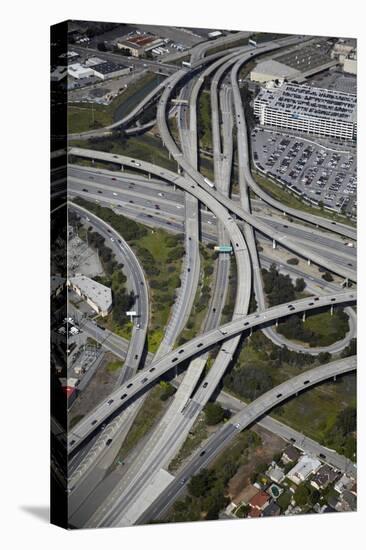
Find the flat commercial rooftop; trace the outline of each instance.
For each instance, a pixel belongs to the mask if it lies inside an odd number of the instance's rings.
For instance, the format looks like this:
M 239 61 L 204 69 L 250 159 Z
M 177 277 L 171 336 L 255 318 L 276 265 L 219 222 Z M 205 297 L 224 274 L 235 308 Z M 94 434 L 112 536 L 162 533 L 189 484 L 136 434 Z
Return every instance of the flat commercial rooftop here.
M 80 290 L 82 294 L 86 296 L 94 303 L 98 305 L 102 311 L 107 311 L 112 303 L 112 293 L 110 288 L 103 285 L 85 276 L 80 275 L 78 276 L 72 277 L 69 279 L 69 283 Z
M 349 94 L 338 91 L 286 83 L 276 88 L 266 89 L 262 89 L 256 99 L 265 104 L 270 108 L 290 113 L 296 116 L 306 115 L 328 119 L 337 119 L 343 122 L 356 122 L 357 98 L 356 94 Z
M 323 65 L 331 60 L 331 55 L 332 44 L 324 40 L 320 40 L 307 45 L 299 46 L 294 48 L 289 52 L 284 53 L 281 55 L 276 56 L 277 61 L 302 72 L 306 72 L 311 69 Z
M 272 75 L 278 78 L 285 78 L 290 79 L 300 75 L 299 71 L 280 62 L 276 60 L 272 59 L 270 60 L 266 60 L 257 64 L 255 68 L 252 71 L 252 73 L 266 75 Z
M 128 68 L 128 66 L 121 64 L 117 64 L 113 62 L 102 62 L 102 63 L 95 65 L 92 67 L 94 71 L 98 72 L 104 75 L 108 74 Z

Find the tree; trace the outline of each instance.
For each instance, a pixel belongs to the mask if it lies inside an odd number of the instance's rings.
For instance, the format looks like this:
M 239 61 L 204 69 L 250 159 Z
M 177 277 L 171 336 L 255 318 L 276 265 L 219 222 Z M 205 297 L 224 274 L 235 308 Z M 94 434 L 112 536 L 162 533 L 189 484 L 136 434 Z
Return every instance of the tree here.
M 331 358 L 331 354 L 328 352 L 320 352 L 318 356 L 318 360 L 320 364 L 324 364 L 329 362 Z
M 306 285 L 304 279 L 302 278 L 297 278 L 296 280 L 295 287 L 295 291 L 298 292 L 302 292 L 304 290 Z
M 223 408 L 217 403 L 208 403 L 205 408 L 206 421 L 208 425 L 215 425 L 219 423 L 223 420 L 225 416 L 225 412 Z
M 322 276 L 323 279 L 328 282 L 332 282 L 334 280 L 332 275 L 327 270 Z
M 294 499 L 297 505 L 302 506 L 306 505 L 308 502 L 310 498 L 310 491 L 308 487 L 303 482 L 296 490 L 295 494 L 294 495 Z
M 354 339 L 351 339 L 350 344 L 343 350 L 341 355 L 343 358 L 354 355 L 357 353 L 357 342 L 356 338 L 352 338 Z
M 192 477 L 188 485 L 188 490 L 191 495 L 195 497 L 199 497 L 203 496 L 208 493 L 213 484 L 215 477 L 213 472 L 206 469 L 203 469 L 200 473 Z
M 244 504 L 237 510 L 236 515 L 239 518 L 246 518 L 250 508 L 249 505 L 245 504 Z

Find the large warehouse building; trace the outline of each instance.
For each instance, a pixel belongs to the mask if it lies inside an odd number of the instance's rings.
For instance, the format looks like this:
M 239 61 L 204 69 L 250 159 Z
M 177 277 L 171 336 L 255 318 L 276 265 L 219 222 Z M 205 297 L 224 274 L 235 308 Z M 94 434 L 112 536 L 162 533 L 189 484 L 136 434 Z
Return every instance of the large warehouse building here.
M 111 62 L 103 62 L 98 64 L 91 67 L 94 75 L 100 79 L 104 80 L 121 76 L 128 74 L 132 70 L 128 66 L 118 63 L 118 64 Z
M 280 85 L 282 86 L 261 89 L 254 102 L 254 114 L 258 116 L 261 125 L 278 126 L 301 132 L 350 140 L 356 139 L 357 126 L 356 117 L 357 100 L 356 95 L 342 92 L 287 83 Z
M 164 41 L 160 38 L 153 35 L 141 34 L 136 34 L 136 35 L 125 37 L 127 38 L 117 39 L 116 43 L 118 48 L 128 50 L 131 55 L 135 57 L 141 57 L 147 52 L 159 46 L 164 45 Z
M 67 286 L 69 287 L 88 303 L 95 311 L 103 317 L 109 314 L 112 307 L 112 293 L 110 288 L 87 277 L 82 275 L 78 275 L 67 279 Z

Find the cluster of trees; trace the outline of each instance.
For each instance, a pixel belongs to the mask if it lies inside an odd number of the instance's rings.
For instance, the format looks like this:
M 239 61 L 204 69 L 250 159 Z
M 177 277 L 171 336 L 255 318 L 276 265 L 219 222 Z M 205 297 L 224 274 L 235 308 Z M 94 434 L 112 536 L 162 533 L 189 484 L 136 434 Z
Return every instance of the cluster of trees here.
M 97 250 L 104 269 L 106 273 L 106 277 L 95 277 L 95 280 L 111 288 L 113 293 L 113 307 L 112 318 L 118 325 L 122 327 L 127 323 L 128 319 L 125 312 L 131 309 L 135 301 L 135 297 L 133 292 L 127 293 L 125 286 L 126 281 L 126 277 L 122 271 L 123 265 L 117 262 L 111 249 L 105 245 L 105 239 L 98 233 L 92 231 L 90 227 L 88 229 L 88 241 L 91 246 Z
M 223 510 L 228 503 L 228 499 L 226 496 L 228 483 L 236 473 L 238 469 L 247 459 L 249 449 L 257 447 L 261 443 L 261 439 L 254 431 L 247 431 L 242 433 L 238 436 L 234 445 L 215 462 L 215 466 L 211 470 L 204 469 L 198 474 L 191 479 L 188 485 L 188 495 L 185 499 L 178 501 L 174 504 L 173 511 L 169 519 L 173 522 L 182 521 L 210 520 L 217 519 L 221 510 Z
M 294 499 L 297 505 L 301 507 L 308 505 L 313 506 L 319 501 L 320 495 L 319 491 L 317 490 L 308 483 L 303 483 L 299 485 L 294 494 Z
M 277 331 L 287 338 L 294 340 L 299 340 L 310 343 L 314 337 L 314 333 L 310 330 L 305 328 L 302 319 L 297 315 L 293 315 L 286 320 L 280 323 Z
M 240 395 L 245 399 L 252 401 L 267 391 L 271 389 L 274 385 L 273 375 L 272 374 L 273 370 L 271 366 L 260 363 L 247 363 L 244 368 L 235 368 L 224 378 L 224 385 L 229 389 Z
M 117 128 L 112 130 L 111 134 L 107 136 L 93 136 L 88 140 L 89 148 L 105 152 L 113 152 L 115 144 L 118 139 L 119 144 L 123 144 L 127 139 L 126 132 L 122 129 Z M 115 169 L 119 169 L 119 165 L 106 161 L 105 164 L 110 167 L 112 164 Z M 102 125 L 97 121 L 95 121 L 94 127 L 102 127 Z M 104 161 L 97 161 L 100 162 Z
M 341 354 L 341 357 L 344 358 L 354 355 L 357 353 L 357 342 L 356 338 L 352 338 L 348 346 L 345 348 L 344 349 Z
M 202 147 L 206 149 L 212 149 L 212 131 L 211 112 L 211 108 L 210 95 L 204 91 L 202 91 L 199 97 L 198 120 L 197 125 L 199 141 L 200 141 Z
M 111 249 L 105 244 L 105 238 L 98 233 L 92 231 L 91 226 L 88 229 L 88 237 L 87 235 L 89 245 L 97 251 L 105 272 L 109 276 L 111 276 L 113 272 L 117 267 L 117 263 L 115 259 Z M 111 286 L 110 283 L 106 286 Z M 102 284 L 106 284 L 104 281 Z
M 356 439 L 355 434 L 357 426 L 357 412 L 355 406 L 349 406 L 339 412 L 332 426 L 328 428 L 324 435 L 323 444 L 332 448 L 334 448 L 349 458 L 354 461 L 356 452 Z
M 324 345 L 328 345 L 344 337 L 348 330 L 348 315 L 341 309 L 335 309 L 333 317 L 332 324 L 329 328 L 329 333 L 325 335 L 323 334 L 318 334 L 306 327 L 300 316 L 294 315 L 285 320 L 281 321 L 278 328 L 278 332 L 290 339 L 299 340 L 310 344 L 310 346 Z M 313 316 L 310 313 L 308 317 Z
M 107 222 L 129 242 L 141 238 L 147 234 L 147 229 L 134 221 L 114 212 L 114 211 L 109 208 L 100 206 L 100 205 L 92 203 L 79 197 L 74 200 L 79 205 L 83 206 Z
M 206 423 L 209 425 L 215 425 L 223 421 L 226 415 L 226 413 L 219 403 L 216 403 L 210 402 L 206 405 L 205 409 Z
M 134 248 L 138 256 L 142 263 L 145 271 L 148 276 L 154 276 L 156 277 L 160 275 L 160 270 L 156 264 L 155 258 L 150 251 L 146 248 L 139 245 L 135 245 Z
M 256 87 L 254 92 L 250 92 L 248 88 L 248 84 L 246 82 L 240 89 L 240 93 L 242 101 L 244 108 L 244 112 L 247 123 L 249 129 L 253 128 L 256 124 L 256 120 L 253 109 L 251 107 L 251 103 L 253 99 L 257 94 L 259 90 L 259 86 Z
M 127 311 L 131 310 L 135 301 L 135 297 L 133 292 L 127 293 L 125 289 L 121 289 L 118 291 L 113 293 L 114 297 L 114 302 L 113 311 L 112 315 L 114 320 L 122 327 L 127 323 L 128 319 L 126 315 Z
M 165 381 L 161 381 L 160 384 L 163 390 L 163 392 L 160 396 L 160 400 L 165 401 L 170 397 L 176 392 L 176 388 L 170 383 Z
M 270 306 L 274 306 L 286 302 L 292 301 L 295 297 L 295 290 L 289 275 L 284 275 L 278 272 L 275 264 L 272 264 L 269 270 L 265 269 L 262 269 L 262 275 L 265 292 L 266 292 Z

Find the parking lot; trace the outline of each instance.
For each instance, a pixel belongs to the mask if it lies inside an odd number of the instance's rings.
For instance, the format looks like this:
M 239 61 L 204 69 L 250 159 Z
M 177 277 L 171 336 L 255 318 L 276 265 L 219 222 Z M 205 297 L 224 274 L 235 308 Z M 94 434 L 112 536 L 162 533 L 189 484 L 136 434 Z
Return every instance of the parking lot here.
M 347 150 L 343 145 L 339 152 L 318 143 L 283 132 L 257 127 L 252 131 L 252 142 L 253 160 L 258 169 L 279 180 L 297 194 L 300 194 L 314 204 L 322 203 L 325 207 L 335 211 L 355 215 L 356 211 L 357 189 L 357 159 L 355 150 L 351 148 Z

